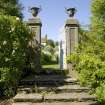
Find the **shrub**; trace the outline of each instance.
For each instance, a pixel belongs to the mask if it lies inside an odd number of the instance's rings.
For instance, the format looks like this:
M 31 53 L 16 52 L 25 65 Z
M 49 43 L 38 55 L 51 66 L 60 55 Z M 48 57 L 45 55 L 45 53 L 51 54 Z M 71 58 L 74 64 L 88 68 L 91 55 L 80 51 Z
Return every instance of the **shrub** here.
M 2 94 L 0 94 L 8 97 L 9 96 L 13 96 L 15 93 L 17 89 L 18 83 L 19 78 L 21 73 L 19 72 L 17 68 L 0 68 L 1 77 L 0 78 L 0 89 L 2 90 Z
M 41 64 L 48 64 L 52 63 L 51 58 L 52 58 L 51 55 L 46 54 L 42 52 L 41 59 Z
M 78 71 L 81 84 L 83 84 L 90 85 L 94 93 L 98 99 L 100 101 L 104 103 L 105 105 L 105 7 L 105 0 L 92 0 L 91 3 L 92 18 L 91 19 L 91 27 L 89 31 L 88 32 L 81 30 L 80 31 L 81 33 L 80 38 L 81 38 L 76 54 L 72 55 L 69 57 L 68 58 L 68 62 L 72 62 L 73 63 L 76 70 Z
M 98 87 L 97 87 L 95 92 L 96 94 L 96 96 L 99 101 L 99 102 L 104 103 L 105 103 L 105 82 L 101 83 L 102 84 Z
M 105 79 L 105 68 L 104 51 L 104 44 L 102 41 L 100 45 L 100 41 L 97 40 L 96 45 L 95 43 L 93 47 L 92 45 L 93 41 L 92 40 L 91 45 L 91 47 L 89 42 L 89 44 L 85 42 L 86 45 L 84 47 L 84 44 L 80 44 L 81 46 L 81 50 L 79 46 L 77 52 L 67 57 L 67 61 L 68 63 L 72 63 L 75 69 L 76 70 L 77 70 L 79 74 L 79 78 L 81 85 L 87 85 L 91 87 L 93 91 L 94 94 L 96 94 L 96 96 L 101 102 L 104 101 L 105 101 L 104 87 Z
M 30 37 L 30 33 L 29 35 L 28 29 L 25 24 L 22 23 L 17 17 L 13 17 L 9 16 L 0 15 L 0 92 L 2 92 L 2 95 L 9 96 L 14 95 L 14 93 L 16 89 L 20 75 L 21 75 L 22 71 L 26 66 L 27 54 L 27 47 Z

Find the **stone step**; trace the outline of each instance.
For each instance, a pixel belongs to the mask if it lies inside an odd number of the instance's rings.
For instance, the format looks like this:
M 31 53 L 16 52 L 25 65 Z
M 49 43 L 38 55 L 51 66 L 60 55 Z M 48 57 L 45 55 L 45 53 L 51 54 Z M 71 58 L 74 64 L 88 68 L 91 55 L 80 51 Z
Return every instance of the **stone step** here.
M 30 102 L 17 102 L 15 103 L 11 104 L 13 105 L 32 105 L 32 103 Z
M 96 105 L 96 102 L 51 102 L 53 103 L 49 102 L 51 103 L 45 102 L 43 103 L 34 103 L 31 105 Z M 20 105 L 21 105 L 21 104 L 20 103 Z
M 44 98 L 44 101 L 47 102 L 52 102 L 56 101 L 65 102 L 76 102 L 74 101 L 78 102 L 82 102 L 91 101 L 96 101 L 96 98 L 93 96 L 86 93 L 61 93 L 59 94 L 46 94 Z
M 37 86 L 33 87 L 20 88 L 19 87 L 18 92 L 23 92 L 21 91 L 28 93 L 38 92 L 39 93 L 44 91 L 49 92 L 53 92 L 51 91 L 58 93 L 71 92 L 88 92 L 90 89 L 86 87 L 82 87 L 79 85 L 63 85 L 65 86 L 51 87 L 52 86 L 44 87 L 35 87 Z
M 56 76 L 51 76 L 47 77 L 49 76 L 45 76 L 39 77 L 41 76 L 37 77 L 39 76 L 36 77 L 26 78 L 22 80 L 21 80 L 20 84 L 22 85 L 26 85 L 24 84 L 29 85 L 36 85 L 34 84 L 39 85 L 51 85 L 49 86 L 61 84 L 63 85 L 64 84 L 77 84 L 78 83 L 77 79 L 68 77 L 59 76 L 55 75 Z
M 41 102 L 43 98 L 41 94 L 36 94 L 32 93 L 28 94 L 24 93 L 19 93 L 13 98 L 14 102 Z
M 50 103 L 52 102 L 49 103 L 49 102 L 35 103 L 23 102 L 14 103 L 11 105 L 97 105 L 96 102 L 89 101 L 91 102 L 54 102 Z
M 40 75 L 67 75 L 69 72 L 69 70 L 63 70 L 57 69 L 45 68 L 41 68 L 43 69 L 39 72 L 35 71 L 37 72 L 34 72 L 35 74 Z
M 54 101 L 61 102 L 82 102 L 91 101 L 95 101 L 95 97 L 87 94 L 88 93 L 62 93 L 56 94 L 52 93 L 46 94 L 48 93 L 37 94 L 29 93 L 31 94 L 22 93 L 18 93 L 14 98 L 14 102 L 33 102 L 31 103 L 36 102 L 56 102 Z
M 61 79 L 72 78 L 69 76 L 57 75 L 30 75 L 32 76 L 27 76 L 27 77 L 22 80 L 24 80 L 29 79 L 27 80 L 31 79 L 29 80 L 35 79 L 39 80 L 44 79 L 44 80 L 48 79 L 46 80 L 57 79 Z

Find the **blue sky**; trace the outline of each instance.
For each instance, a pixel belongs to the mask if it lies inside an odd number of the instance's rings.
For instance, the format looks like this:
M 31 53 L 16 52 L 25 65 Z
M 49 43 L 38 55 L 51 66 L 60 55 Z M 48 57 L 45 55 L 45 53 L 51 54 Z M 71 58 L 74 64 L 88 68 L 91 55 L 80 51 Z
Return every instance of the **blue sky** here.
M 65 21 L 68 17 L 66 13 L 65 12 L 65 7 L 75 7 L 77 8 L 77 12 L 75 17 L 78 19 L 81 24 L 89 24 L 90 20 L 91 13 L 90 12 L 90 6 L 91 0 L 21 0 L 19 1 L 23 4 L 24 8 L 23 12 L 24 16 L 24 20 L 28 20 L 31 16 L 32 15 L 28 12 L 28 8 L 34 6 L 40 6 L 41 4 L 42 10 L 39 15 L 41 19 L 43 27 L 42 25 L 42 35 L 43 37 L 46 33 L 48 36 L 48 37 L 54 40 L 59 40 L 59 34 L 60 28 L 64 25 Z

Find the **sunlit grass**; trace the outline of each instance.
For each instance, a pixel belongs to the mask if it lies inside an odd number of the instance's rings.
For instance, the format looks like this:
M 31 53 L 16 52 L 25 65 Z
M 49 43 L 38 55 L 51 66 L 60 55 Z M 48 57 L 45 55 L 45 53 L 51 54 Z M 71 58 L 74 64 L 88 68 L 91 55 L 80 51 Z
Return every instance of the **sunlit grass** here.
M 59 64 L 51 64 L 47 65 L 42 65 L 42 68 L 47 69 L 59 69 Z

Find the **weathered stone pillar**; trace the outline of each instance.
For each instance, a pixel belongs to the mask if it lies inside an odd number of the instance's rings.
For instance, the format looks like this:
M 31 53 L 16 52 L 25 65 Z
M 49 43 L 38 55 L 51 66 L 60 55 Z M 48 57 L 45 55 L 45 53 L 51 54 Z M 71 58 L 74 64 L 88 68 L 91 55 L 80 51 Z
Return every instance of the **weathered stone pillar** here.
M 39 44 L 41 44 L 41 28 L 42 24 L 40 18 L 36 17 L 32 18 L 28 20 L 28 25 L 31 31 L 34 35 L 34 37 L 38 43 Z
M 65 24 L 65 28 L 66 38 L 66 50 L 67 56 L 74 52 L 75 51 L 75 47 L 78 46 L 79 32 L 79 22 L 75 19 L 68 19 Z
M 76 47 L 78 46 L 79 34 L 79 23 L 77 19 L 74 19 L 74 16 L 77 10 L 74 8 L 69 8 L 67 9 L 66 10 L 67 14 L 69 15 L 69 19 L 66 20 L 65 27 L 66 42 L 66 57 L 75 52 Z M 72 70 L 72 64 L 67 64 L 67 69 Z
M 65 28 L 66 42 L 66 56 L 68 56 L 72 53 L 75 52 L 75 47 L 79 46 L 78 45 L 79 35 L 79 23 L 77 19 L 70 18 L 69 20 L 68 18 L 65 24 Z M 70 71 L 71 67 L 71 64 L 68 64 L 67 66 L 67 70 L 68 68 Z
M 40 71 L 41 69 L 41 60 L 40 62 L 41 56 L 41 29 L 42 25 L 41 21 L 39 17 L 37 17 L 38 12 L 40 8 L 34 7 L 32 8 L 31 9 L 31 13 L 32 11 L 33 18 L 30 18 L 27 23 L 28 26 L 32 34 L 32 38 L 29 43 L 29 48 L 30 52 L 29 50 L 30 55 L 29 56 L 31 64 L 31 68 L 35 70 L 36 71 Z

